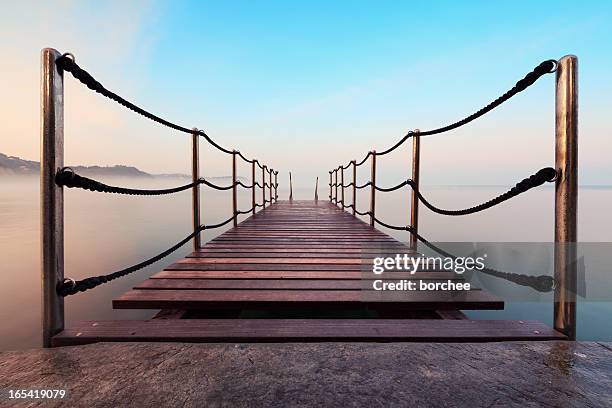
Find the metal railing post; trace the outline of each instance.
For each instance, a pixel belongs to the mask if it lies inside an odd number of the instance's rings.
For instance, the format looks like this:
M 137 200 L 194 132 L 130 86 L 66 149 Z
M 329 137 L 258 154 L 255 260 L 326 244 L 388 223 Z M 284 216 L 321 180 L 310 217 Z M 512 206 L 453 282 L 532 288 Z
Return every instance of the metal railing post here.
M 344 211 L 344 190 L 344 167 L 341 166 L 340 170 L 341 174 L 341 207 Z
M 335 174 L 335 205 L 338 205 L 338 170 L 337 168 L 334 170 Z
M 262 203 L 263 207 L 261 208 L 265 209 L 266 205 L 265 188 L 265 176 L 266 170 L 265 172 L 266 166 L 264 165 L 262 165 Z
M 332 171 L 329 171 L 329 198 L 331 202 L 332 196 Z
M 352 191 L 353 195 L 353 202 L 352 204 L 353 206 L 352 213 L 354 217 L 356 214 L 356 191 L 357 191 L 356 187 L 356 183 L 357 179 L 356 178 L 356 161 L 354 160 L 352 161 L 353 167 L 353 187 Z
M 192 180 L 194 184 L 199 180 L 199 140 L 198 129 L 193 128 L 192 141 Z M 195 184 L 192 189 L 192 219 L 194 232 L 199 228 L 201 223 L 200 216 L 200 184 Z M 201 233 L 199 232 L 194 235 L 193 244 L 194 250 L 198 250 L 201 246 Z
M 275 201 L 278 201 L 278 171 L 276 171 L 275 174 L 275 178 L 274 195 Z
M 255 175 L 256 169 L 256 160 L 253 160 L 252 165 L 252 211 L 252 215 L 255 215 L 256 211 L 256 179 Z
M 273 195 L 272 191 L 273 191 L 272 177 L 273 169 L 269 169 L 269 196 L 270 204 L 274 203 L 273 202 Z
M 375 195 L 376 187 L 375 189 L 376 183 L 376 151 L 374 150 L 372 151 L 371 170 L 371 192 L 370 215 L 370 225 L 373 226 L 375 225 Z
M 237 187 L 236 182 L 237 182 L 236 159 L 237 154 L 236 150 L 232 150 L 232 198 L 233 220 L 233 224 L 235 228 L 238 224 L 237 219 Z
M 418 233 L 418 216 L 419 202 L 417 194 L 419 188 L 420 158 L 420 140 L 419 131 L 418 129 L 414 131 L 413 138 L 412 155 L 412 178 L 413 184 L 411 194 L 411 203 L 410 224 L 412 229 L 415 234 L 410 234 L 410 244 L 414 249 L 417 245 L 417 240 L 416 233 Z
M 557 174 L 555 197 L 555 229 L 554 274 L 555 285 L 554 300 L 554 328 L 568 336 L 569 340 L 575 340 L 576 336 L 577 241 L 577 205 L 578 183 L 578 65 L 577 57 L 570 55 L 562 57 L 558 62 L 556 76 L 556 141 L 555 158 Z
M 62 55 L 57 51 L 47 47 L 42 51 L 41 68 L 41 149 L 40 174 L 41 214 L 41 262 L 42 284 L 42 339 L 43 347 L 50 347 L 52 337 L 64 329 L 64 300 L 57 292 L 57 285 L 64 280 L 64 214 L 63 189 L 55 183 L 56 171 L 64 166 L 64 105 L 63 73 L 57 69 L 56 60 Z

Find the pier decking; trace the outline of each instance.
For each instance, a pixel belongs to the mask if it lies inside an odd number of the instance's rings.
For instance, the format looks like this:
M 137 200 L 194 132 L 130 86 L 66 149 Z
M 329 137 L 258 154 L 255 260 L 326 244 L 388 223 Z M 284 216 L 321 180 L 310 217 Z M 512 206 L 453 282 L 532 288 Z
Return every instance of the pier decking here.
M 417 255 L 410 247 L 379 231 L 327 201 L 280 201 L 268 207 L 212 240 L 201 248 L 146 280 L 113 301 L 115 309 L 164 309 L 159 318 L 145 321 L 84 322 L 55 335 L 53 345 L 81 344 L 99 341 L 181 341 L 204 342 L 227 341 L 450 341 L 535 340 L 564 339 L 563 335 L 538 322 L 508 321 L 468 321 L 460 311 L 471 309 L 503 309 L 503 301 L 481 289 L 459 292 L 437 291 L 399 291 L 392 293 L 371 290 L 371 258 L 385 253 Z M 402 271 L 385 272 L 385 278 L 439 281 L 461 281 L 461 277 L 449 271 L 421 270 L 412 275 Z

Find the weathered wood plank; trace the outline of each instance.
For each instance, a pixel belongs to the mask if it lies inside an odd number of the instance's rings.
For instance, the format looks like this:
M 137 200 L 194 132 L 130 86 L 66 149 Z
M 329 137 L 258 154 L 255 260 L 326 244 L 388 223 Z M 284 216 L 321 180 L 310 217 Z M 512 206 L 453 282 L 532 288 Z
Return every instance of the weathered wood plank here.
M 243 271 L 245 270 L 233 271 L 222 270 L 216 271 L 192 270 L 166 270 L 154 274 L 150 279 L 351 279 L 355 280 L 364 279 L 373 279 L 376 277 L 372 274 L 365 274 L 359 271 L 297 271 L 293 270 L 285 271 L 260 270 L 254 271 Z M 453 279 L 458 275 L 448 272 L 420 272 L 413 275 L 408 272 L 387 272 L 387 278 L 404 279 L 412 279 L 418 274 L 418 278 L 423 279 Z
M 245 290 L 264 289 L 314 290 L 372 290 L 372 282 L 364 280 L 330 279 L 323 279 L 319 280 L 311 279 L 193 279 L 149 279 L 133 287 L 136 289 L 241 289 Z M 427 281 L 438 282 L 446 282 L 448 279 L 430 279 Z M 399 280 L 385 279 L 385 282 L 392 283 L 396 283 L 400 282 Z M 420 280 L 423 278 L 417 278 L 413 277 L 409 280 Z M 462 282 L 462 279 L 454 279 L 455 282 Z
M 503 301 L 485 291 L 477 290 L 452 292 L 442 291 L 389 292 L 357 290 L 312 290 L 308 291 L 290 290 L 181 290 L 133 289 L 113 300 L 113 307 L 117 309 L 142 308 L 149 309 L 200 309 L 225 307 L 230 308 L 268 307 L 299 306 L 333 307 L 341 305 L 394 305 L 403 304 L 415 309 L 441 310 L 446 309 L 474 310 L 481 309 L 498 310 L 503 308 Z
M 563 335 L 538 322 L 526 321 L 414 319 L 410 320 L 398 319 L 193 319 L 172 320 L 154 319 L 143 321 L 104 321 L 84 322 L 65 330 L 53 338 L 53 345 L 58 346 L 91 343 L 101 341 L 143 341 L 232 342 L 325 341 L 461 341 L 466 342 L 522 340 L 546 340 L 565 339 Z

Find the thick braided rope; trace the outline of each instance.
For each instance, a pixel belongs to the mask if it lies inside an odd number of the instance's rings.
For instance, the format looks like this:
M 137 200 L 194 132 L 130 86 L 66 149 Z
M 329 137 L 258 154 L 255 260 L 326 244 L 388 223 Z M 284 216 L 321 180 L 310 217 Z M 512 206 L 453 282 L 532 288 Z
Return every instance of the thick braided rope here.
M 227 186 L 219 186 L 208 181 L 202 178 L 195 182 L 180 186 L 166 189 L 136 189 L 112 186 L 100 182 L 77 174 L 69 168 L 65 167 L 58 171 L 55 180 L 57 185 L 72 188 L 79 188 L 91 191 L 108 193 L 145 196 L 166 195 L 186 190 L 192 188 L 197 185 L 203 184 L 217 190 L 229 190 L 235 185 L 243 185 L 239 181 L 234 184 Z
M 533 84 L 541 77 L 546 74 L 556 71 L 557 62 L 551 59 L 542 62 L 520 80 L 508 91 L 484 107 L 470 115 L 454 123 L 436 129 L 418 132 L 418 136 L 427 136 L 446 132 L 455 129 L 473 121 L 494 109 L 510 99 L 517 94 L 523 91 Z M 358 166 L 364 163 L 370 155 L 374 154 L 377 156 L 385 155 L 393 151 L 403 144 L 408 139 L 416 133 L 412 131 L 410 131 L 393 146 L 383 151 L 372 152 L 368 152 L 364 158 L 356 164 Z
M 554 181 L 557 175 L 556 169 L 549 167 L 539 170 L 536 174 L 524 179 L 508 191 L 486 202 L 470 208 L 459 210 L 451 210 L 441 209 L 429 203 L 416 188 L 415 191 L 420 201 L 428 208 L 434 212 L 442 215 L 455 216 L 459 216 L 471 214 L 485 210 L 508 200 L 531 189 L 539 186 L 545 183 Z M 402 185 L 409 184 L 415 189 L 413 180 L 409 180 Z
M 175 130 L 190 134 L 196 133 L 203 137 L 212 145 L 218 149 L 228 154 L 233 154 L 231 150 L 222 147 L 212 140 L 206 133 L 201 130 L 195 130 L 176 124 L 151 113 L 128 101 L 111 91 L 107 89 L 87 72 L 77 65 L 75 61 L 65 54 L 56 60 L 57 66 L 64 71 L 69 72 L 78 80 L 92 90 L 145 117 Z
M 477 271 L 485 274 L 496 277 L 518 284 L 518 285 L 531 287 L 536 290 L 542 292 L 550 292 L 554 287 L 554 279 L 550 276 L 543 275 L 537 276 L 526 275 L 515 273 L 505 272 L 490 268 L 486 268 Z M 413 228 L 409 226 L 395 226 L 387 224 L 374 217 L 375 222 L 385 227 L 395 230 L 404 230 L 415 236 L 420 241 L 433 250 L 446 257 L 456 259 L 457 257 L 441 249 L 430 242 L 419 234 L 415 232 Z
M 92 277 L 77 281 L 67 279 L 57 285 L 56 292 L 63 297 L 86 291 L 113 280 L 127 275 L 146 267 L 162 259 L 178 249 L 199 233 L 205 230 L 221 227 L 225 225 L 234 219 L 233 215 L 232 217 L 221 223 L 210 225 L 202 225 L 178 243 L 164 251 L 149 259 L 132 266 L 110 274 Z

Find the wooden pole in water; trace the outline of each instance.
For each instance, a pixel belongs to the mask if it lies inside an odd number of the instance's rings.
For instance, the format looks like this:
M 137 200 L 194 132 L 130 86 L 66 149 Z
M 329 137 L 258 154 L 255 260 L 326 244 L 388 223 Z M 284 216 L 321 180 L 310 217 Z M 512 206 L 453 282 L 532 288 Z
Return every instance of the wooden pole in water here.
M 290 171 L 289 173 L 290 185 L 290 189 L 289 200 L 291 201 L 293 200 L 292 187 L 292 175 Z
M 256 211 L 256 178 L 255 174 L 256 170 L 256 160 L 253 160 L 252 167 L 252 215 L 255 215 Z
M 419 131 L 418 129 L 414 131 L 413 138 L 412 155 L 412 178 L 413 184 L 411 194 L 411 203 L 410 224 L 414 233 L 415 234 L 410 234 L 410 241 L 411 247 L 416 248 L 417 244 L 417 240 L 416 233 L 418 233 L 418 216 L 419 202 L 417 194 L 419 187 L 420 159 L 420 140 Z
M 373 226 L 375 225 L 375 195 L 376 187 L 375 189 L 376 183 L 376 151 L 374 150 L 372 151 L 371 168 L 371 192 L 370 215 L 370 225 Z
M 554 295 L 554 328 L 568 336 L 571 341 L 576 339 L 576 299 L 577 277 L 577 211 L 578 177 L 578 58 L 569 54 L 558 61 L 556 73 L 556 148 L 555 159 L 557 173 L 555 196 L 555 246 L 554 269 L 555 290 Z
M 315 201 L 318 201 L 318 177 L 316 177 L 315 192 Z
M 198 129 L 193 128 L 192 139 L 192 182 L 195 183 L 200 179 L 199 170 L 199 138 Z M 192 220 L 194 232 L 199 228 L 201 223 L 200 216 L 200 185 L 196 183 L 192 189 Z M 199 232 L 194 235 L 193 244 L 194 250 L 198 250 L 201 246 L 201 233 Z
M 238 216 L 237 211 L 237 179 L 236 160 L 237 152 L 234 150 L 232 153 L 232 198 L 233 220 L 233 224 L 235 228 L 238 224 L 237 219 Z
M 353 167 L 353 186 L 352 190 L 353 196 L 353 202 L 352 204 L 353 206 L 352 213 L 354 217 L 356 214 L 356 190 L 357 192 L 356 185 L 357 180 L 356 177 L 356 161 L 354 160 L 352 161 Z
M 63 188 L 54 183 L 57 170 L 64 167 L 64 103 L 63 73 L 58 68 L 55 61 L 62 55 L 57 51 L 47 47 L 42 51 L 41 70 L 41 145 L 40 176 L 41 218 L 41 263 L 42 285 L 42 339 L 43 347 L 50 347 L 52 337 L 64 329 L 64 300 L 57 292 L 57 285 L 64 281 L 64 213 Z

